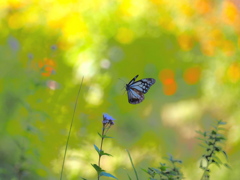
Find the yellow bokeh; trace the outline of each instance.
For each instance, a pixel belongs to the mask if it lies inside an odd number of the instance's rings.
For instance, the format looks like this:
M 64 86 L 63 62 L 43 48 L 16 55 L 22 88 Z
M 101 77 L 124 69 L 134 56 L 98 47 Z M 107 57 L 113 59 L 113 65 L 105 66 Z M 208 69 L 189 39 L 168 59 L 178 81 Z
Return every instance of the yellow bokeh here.
M 131 29 L 125 28 L 119 28 L 117 34 L 116 33 L 116 38 L 119 42 L 123 44 L 127 44 L 132 42 L 134 38 L 134 33 Z
M 192 48 L 194 44 L 193 39 L 191 36 L 187 35 L 183 35 L 185 34 L 178 36 L 178 42 L 182 50 L 187 51 L 191 50 L 191 48 Z
M 211 1 L 207 0 L 197 0 L 195 3 L 196 8 L 194 9 L 201 14 L 209 14 L 211 12 L 213 4 L 212 6 Z
M 25 22 L 24 21 L 23 16 L 19 15 L 21 14 L 16 13 L 11 15 L 10 15 L 8 19 L 8 24 L 11 29 L 18 29 L 22 27 L 23 26 Z
M 85 38 L 83 37 L 87 36 L 88 30 L 87 26 L 85 22 L 79 13 L 73 13 L 73 14 L 65 19 L 62 19 L 62 22 L 64 22 L 62 28 L 63 33 L 66 38 L 71 38 L 69 37 L 78 38 Z
M 8 7 L 15 9 L 17 9 L 23 7 L 27 2 L 28 1 L 18 0 L 6 0 L 5 2 L 7 3 Z M 0 4 L 2 4 L 1 2 Z M 4 3 L 4 0 L 3 1 Z
M 234 63 L 228 68 L 227 73 L 227 75 L 230 82 L 235 83 L 237 83 L 240 79 L 240 67 L 239 63 Z
M 232 24 L 237 23 L 237 20 L 239 20 L 239 12 L 237 8 L 233 3 L 229 1 L 225 1 L 223 5 L 223 19 L 224 19 L 226 23 L 228 23 Z

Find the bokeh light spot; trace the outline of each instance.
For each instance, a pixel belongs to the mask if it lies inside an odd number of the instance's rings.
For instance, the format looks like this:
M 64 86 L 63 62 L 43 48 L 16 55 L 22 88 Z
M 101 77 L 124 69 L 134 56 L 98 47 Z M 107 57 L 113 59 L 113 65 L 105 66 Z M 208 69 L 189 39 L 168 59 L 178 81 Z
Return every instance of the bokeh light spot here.
M 240 77 L 240 67 L 239 63 L 234 63 L 228 68 L 227 73 L 227 75 L 229 79 L 232 83 L 235 83 L 239 81 Z
M 167 78 L 162 81 L 164 85 L 170 85 L 174 83 L 174 79 L 170 78 Z
M 17 29 L 22 27 L 24 22 L 23 21 L 22 16 L 20 16 L 20 15 L 16 13 L 12 15 L 8 18 L 8 23 L 9 27 L 13 29 Z
M 236 19 L 239 19 L 239 13 L 237 8 L 233 3 L 229 1 L 225 1 L 223 5 L 223 17 L 227 24 L 228 23 L 232 24 L 234 23 L 238 20 Z
M 59 85 L 56 81 L 50 80 L 48 82 L 47 80 L 47 84 L 46 82 L 48 88 L 52 90 L 55 90 L 59 88 Z
M 109 68 L 111 64 L 109 60 L 105 59 L 103 59 L 100 63 L 101 67 L 105 69 L 108 69 Z
M 86 100 L 89 104 L 96 105 L 100 105 L 102 103 L 103 91 L 101 87 L 97 84 L 95 84 L 91 86 L 89 90 L 87 97 L 86 95 Z
M 176 82 L 174 78 L 174 72 L 170 69 L 166 69 L 162 70 L 159 74 L 159 78 L 160 80 L 163 84 L 163 91 L 165 95 L 171 95 L 175 94 L 177 90 L 177 86 Z
M 193 46 L 193 41 L 191 37 L 187 35 L 180 35 L 178 38 L 178 42 L 182 50 L 187 51 L 191 50 L 191 49 Z
M 213 56 L 215 52 L 215 45 L 213 41 L 209 40 L 206 40 L 202 42 L 201 47 L 202 53 L 206 55 L 207 56 Z
M 8 0 L 7 2 L 9 6 L 10 7 L 14 9 L 16 9 L 20 8 L 24 6 L 24 1 L 20 0 Z
M 210 7 L 213 5 L 211 5 L 209 0 L 198 0 L 196 3 L 196 10 L 201 14 L 205 14 L 210 13 L 210 12 L 212 8 Z
M 166 79 L 173 79 L 174 78 L 174 74 L 173 70 L 169 69 L 166 69 L 162 70 L 159 74 L 159 78 L 161 82 L 162 80 L 162 82 Z
M 177 85 L 175 81 L 171 81 L 173 82 L 170 84 L 164 84 L 163 89 L 164 94 L 167 95 L 174 95 L 176 93 L 177 89 Z
M 71 40 L 76 40 L 76 38 L 83 38 L 87 36 L 88 30 L 86 23 L 79 14 L 75 13 L 77 14 L 72 14 L 71 16 L 66 19 L 63 28 L 63 32 L 65 36 Z
M 134 37 L 134 32 L 132 30 L 125 28 L 120 28 L 117 33 L 116 38 L 119 42 L 123 44 L 127 44 L 132 42 Z
M 199 81 L 201 73 L 201 71 L 200 67 L 190 67 L 192 68 L 188 68 L 184 73 L 184 79 L 187 84 L 195 84 Z
M 225 54 L 225 55 L 229 56 L 233 55 L 235 51 L 235 46 L 231 43 L 233 42 L 229 41 L 226 40 L 221 42 L 221 47 L 223 51 Z

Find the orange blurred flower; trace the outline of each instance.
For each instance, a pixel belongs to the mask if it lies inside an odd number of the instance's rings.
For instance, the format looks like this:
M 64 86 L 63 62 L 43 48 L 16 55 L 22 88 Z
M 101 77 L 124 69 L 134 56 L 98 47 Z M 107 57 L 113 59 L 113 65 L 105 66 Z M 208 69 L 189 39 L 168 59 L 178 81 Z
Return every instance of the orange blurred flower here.
M 174 72 L 172 70 L 168 69 L 166 69 L 162 70 L 159 74 L 159 78 L 160 80 L 163 84 L 163 91 L 165 95 L 171 95 L 175 94 L 177 90 L 177 86 L 176 82 L 174 78 Z
M 189 68 L 185 71 L 183 77 L 184 75 L 184 79 L 187 84 L 195 84 L 199 81 L 201 74 L 201 68 L 199 67 L 193 67 Z
M 196 3 L 196 10 L 201 14 L 209 14 L 210 12 L 213 8 L 212 7 L 211 1 L 207 0 L 197 0 Z
M 47 77 L 54 73 L 56 65 L 54 61 L 52 59 L 44 58 L 42 62 L 41 60 L 39 63 L 39 67 L 44 71 L 40 74 L 43 74 L 41 75 Z
M 207 56 L 213 56 L 215 52 L 215 44 L 216 46 L 215 41 L 211 40 L 206 40 L 201 43 L 201 47 L 202 53 L 206 55 Z

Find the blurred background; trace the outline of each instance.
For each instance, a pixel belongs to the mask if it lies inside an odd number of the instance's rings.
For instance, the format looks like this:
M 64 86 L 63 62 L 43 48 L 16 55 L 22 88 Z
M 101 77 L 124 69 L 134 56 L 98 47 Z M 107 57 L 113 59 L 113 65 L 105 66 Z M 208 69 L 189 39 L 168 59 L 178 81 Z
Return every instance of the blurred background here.
M 96 132 L 101 132 L 102 113 L 107 113 L 117 120 L 107 134 L 115 138 L 104 141 L 104 151 L 113 155 L 113 157 L 102 157 L 102 168 L 122 180 L 127 179 L 129 174 L 134 180 L 134 173 L 125 149 L 129 150 L 141 179 L 147 179 L 148 175 L 140 169 L 150 167 L 158 167 L 160 162 L 167 162 L 162 158 L 170 154 L 183 161 L 181 167 L 186 180 L 200 179 L 202 172 L 199 167 L 199 160 L 204 151 L 199 145 L 196 130 L 209 130 L 215 119 L 227 122 L 225 134 L 228 139 L 223 146 L 229 156 L 229 163 L 232 169 L 212 167 L 211 178 L 221 180 L 227 179 L 238 180 L 240 175 L 240 128 L 239 93 L 240 77 L 240 0 L 234 0 L 107 0 L 103 1 L 99 0 L 90 1 L 84 0 L 2 0 L 0 4 L 0 119 L 0 179 L 20 180 L 59 179 L 64 150 L 79 86 L 83 76 L 84 78 L 69 144 L 64 172 L 65 179 L 77 180 L 83 177 L 91 180 L 96 178 L 96 173 L 91 164 L 97 164 L 97 154 L 92 144 L 100 145 L 100 139 Z M 136 105 L 129 104 L 124 87 L 137 74 L 141 78 L 155 78 L 156 82 L 145 96 L 145 101 Z

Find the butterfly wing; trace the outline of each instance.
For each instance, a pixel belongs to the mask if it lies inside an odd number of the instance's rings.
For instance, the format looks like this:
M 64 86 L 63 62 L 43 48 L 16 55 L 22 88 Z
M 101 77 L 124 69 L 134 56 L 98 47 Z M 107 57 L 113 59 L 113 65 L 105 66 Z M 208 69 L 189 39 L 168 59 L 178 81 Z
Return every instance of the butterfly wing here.
M 139 91 L 140 91 L 145 94 L 147 93 L 151 86 L 155 83 L 155 79 L 151 78 L 144 78 L 146 79 L 142 79 L 133 83 L 132 84 L 130 87 L 132 90 L 133 88 L 138 90 Z
M 131 104 L 137 104 L 143 101 L 144 99 L 144 94 L 136 89 L 133 89 L 131 88 L 127 91 L 128 95 L 128 102 Z
M 143 101 L 144 99 L 144 94 L 146 94 L 151 86 L 155 83 L 155 79 L 151 78 L 147 78 L 143 79 L 140 80 L 135 82 L 135 80 L 138 76 L 138 75 L 132 79 L 126 86 L 126 89 L 128 93 L 128 100 L 130 104 L 137 104 Z

